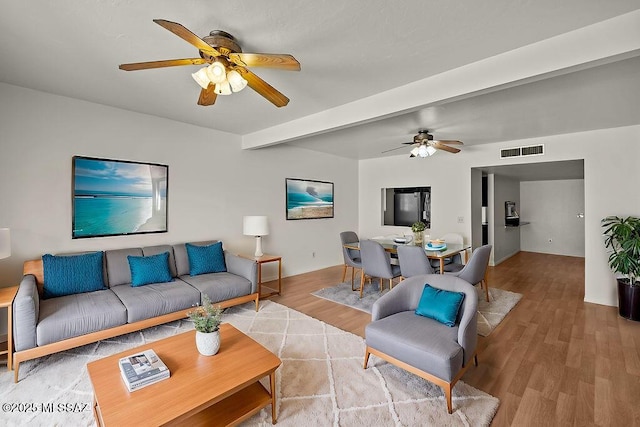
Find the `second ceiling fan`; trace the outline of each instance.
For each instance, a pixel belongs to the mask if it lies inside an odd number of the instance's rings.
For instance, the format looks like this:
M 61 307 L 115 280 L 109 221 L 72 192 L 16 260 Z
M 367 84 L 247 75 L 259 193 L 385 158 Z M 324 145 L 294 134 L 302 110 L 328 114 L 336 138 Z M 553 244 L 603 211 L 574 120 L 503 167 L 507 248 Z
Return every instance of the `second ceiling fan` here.
M 454 154 L 462 151 L 458 148 L 452 147 L 448 145 L 463 145 L 462 141 L 452 140 L 434 140 L 433 135 L 429 133 L 427 129 L 422 129 L 413 137 L 413 141 L 401 143 L 404 145 L 413 145 L 414 147 L 410 152 L 410 157 L 427 157 L 435 154 L 437 150 L 443 150 Z M 385 151 L 382 153 L 393 151 L 403 147 L 398 147 L 393 149 Z

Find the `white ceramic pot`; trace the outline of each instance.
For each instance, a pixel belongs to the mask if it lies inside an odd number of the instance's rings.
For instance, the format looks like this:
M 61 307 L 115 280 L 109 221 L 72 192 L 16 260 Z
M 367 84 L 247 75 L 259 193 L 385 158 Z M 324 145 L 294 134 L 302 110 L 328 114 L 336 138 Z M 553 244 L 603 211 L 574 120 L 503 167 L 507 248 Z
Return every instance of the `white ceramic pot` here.
M 205 356 L 211 356 L 217 354 L 220 347 L 220 335 L 219 331 L 208 333 L 196 331 L 196 345 L 199 353 Z

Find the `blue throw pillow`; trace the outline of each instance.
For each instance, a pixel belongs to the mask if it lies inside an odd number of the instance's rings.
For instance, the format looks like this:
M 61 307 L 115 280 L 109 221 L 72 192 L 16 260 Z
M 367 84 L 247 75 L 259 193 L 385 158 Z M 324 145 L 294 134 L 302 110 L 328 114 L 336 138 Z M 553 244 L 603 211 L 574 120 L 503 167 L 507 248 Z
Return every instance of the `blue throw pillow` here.
M 169 252 L 165 252 L 160 254 L 148 256 L 134 256 L 128 255 L 127 258 L 129 263 L 131 274 L 131 285 L 135 287 L 153 283 L 163 283 L 173 281 L 169 267 Z
M 452 327 L 455 325 L 459 310 L 463 301 L 465 294 L 461 292 L 455 292 L 439 289 L 432 287 L 428 284 L 425 284 L 418 306 L 415 311 L 416 314 L 433 319 L 446 325 Z
M 208 273 L 227 272 L 222 242 L 217 242 L 207 246 L 197 246 L 186 242 L 187 253 L 189 262 L 190 274 L 192 276 Z
M 42 256 L 44 277 L 43 298 L 50 298 L 105 289 L 103 274 L 103 251 L 79 255 L 57 256 L 47 254 Z

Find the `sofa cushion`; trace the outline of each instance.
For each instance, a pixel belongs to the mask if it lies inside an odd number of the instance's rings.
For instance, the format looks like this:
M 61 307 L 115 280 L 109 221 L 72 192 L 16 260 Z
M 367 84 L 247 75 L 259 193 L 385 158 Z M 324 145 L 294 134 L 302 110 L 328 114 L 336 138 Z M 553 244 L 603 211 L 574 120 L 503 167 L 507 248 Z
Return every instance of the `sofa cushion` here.
M 224 252 L 222 246 L 222 242 L 217 242 L 213 244 L 205 246 L 199 246 L 186 243 L 187 254 L 189 261 L 189 274 L 192 276 L 209 273 L 227 272 L 225 261 Z
M 103 277 L 103 252 L 93 252 L 79 255 L 66 255 L 56 256 L 48 254 L 42 256 L 44 277 L 43 299 L 50 298 L 86 292 L 90 292 L 105 289 Z
M 418 315 L 430 318 L 440 322 L 450 327 L 455 326 L 460 308 L 464 299 L 464 293 L 445 290 L 431 287 L 429 284 L 425 284 L 423 290 L 422 294 L 415 312 Z
M 408 364 L 450 382 L 463 366 L 463 348 L 457 343 L 458 331 L 458 326 L 449 327 L 432 319 L 417 315 L 412 311 L 403 311 L 370 323 L 366 326 L 365 333 L 367 345 Z
M 226 272 L 212 273 L 195 276 L 185 275 L 179 278 L 188 283 L 202 293 L 208 295 L 212 302 L 218 302 L 223 301 L 237 297 L 251 294 L 252 284 L 248 279 Z
M 39 319 L 36 329 L 38 347 L 43 345 L 101 330 L 125 324 L 127 319 L 125 307 L 111 290 L 102 290 L 89 293 L 82 293 L 44 300 L 40 301 L 39 312 Z
M 175 260 L 173 248 L 171 245 L 158 245 L 156 246 L 142 247 L 143 256 L 147 256 L 160 254 L 165 252 L 169 252 L 169 267 L 172 277 L 177 277 L 176 265 Z
M 177 276 L 179 277 L 184 275 L 189 274 L 190 270 L 189 265 L 189 261 L 188 257 L 185 243 L 178 244 L 174 245 L 173 246 L 174 255 L 175 259 Z M 196 246 L 207 246 L 217 242 L 217 240 L 209 240 L 211 241 L 193 242 L 189 243 Z
M 121 285 L 129 285 L 131 282 L 131 273 L 128 261 L 127 256 L 143 256 L 142 248 L 125 248 L 127 249 L 109 250 L 105 251 L 107 275 L 108 275 L 108 286 L 111 287 Z
M 123 303 L 127 310 L 127 321 L 130 323 L 170 313 L 200 304 L 200 292 L 188 284 L 180 280 L 166 283 L 155 283 L 139 287 L 125 286 L 116 286 L 111 289 Z
M 169 252 L 165 252 L 160 254 L 140 257 L 130 255 L 127 257 L 130 266 L 132 281 L 132 286 L 141 286 L 153 283 L 161 283 L 173 281 L 169 268 Z

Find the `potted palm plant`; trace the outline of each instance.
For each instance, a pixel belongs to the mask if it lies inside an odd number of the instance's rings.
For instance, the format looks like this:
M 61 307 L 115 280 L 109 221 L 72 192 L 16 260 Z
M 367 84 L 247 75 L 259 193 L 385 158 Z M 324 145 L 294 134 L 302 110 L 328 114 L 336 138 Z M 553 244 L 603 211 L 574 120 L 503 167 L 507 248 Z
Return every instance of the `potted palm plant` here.
M 202 305 L 188 312 L 188 316 L 193 323 L 196 331 L 196 346 L 201 354 L 207 356 L 214 355 L 219 351 L 220 343 L 219 327 L 221 323 L 223 310 L 217 305 L 213 305 L 207 295 L 204 295 L 202 299 Z
M 640 321 L 640 217 L 626 217 L 608 216 L 601 221 L 605 238 L 605 246 L 609 251 L 608 265 L 617 274 L 619 309 L 620 316 L 635 321 Z

